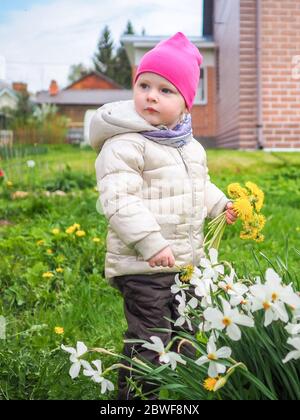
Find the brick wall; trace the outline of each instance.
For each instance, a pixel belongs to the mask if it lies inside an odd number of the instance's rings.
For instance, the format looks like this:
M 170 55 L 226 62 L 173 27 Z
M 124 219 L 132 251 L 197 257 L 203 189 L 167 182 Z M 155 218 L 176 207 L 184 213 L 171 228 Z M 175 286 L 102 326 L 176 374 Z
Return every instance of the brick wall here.
M 258 106 L 257 99 L 258 86 L 257 67 L 257 0 L 215 0 L 215 37 L 219 50 L 219 83 L 220 89 L 217 95 L 217 145 L 223 147 L 256 148 L 258 144 L 257 126 L 258 120 Z M 262 139 L 265 148 L 300 148 L 300 0 L 260 0 L 261 8 L 261 23 L 260 28 L 261 50 L 260 58 L 262 125 Z M 297 56 L 299 56 L 298 70 L 296 66 Z
M 216 52 L 217 78 L 217 83 L 218 89 L 216 95 L 217 127 L 216 125 L 216 139 L 218 147 L 237 148 L 239 147 L 240 128 L 239 124 L 240 112 L 239 108 L 240 90 L 239 78 L 240 64 L 239 44 L 240 40 L 239 19 L 239 6 L 240 0 L 215 0 L 214 31 L 215 40 L 219 48 Z
M 300 148 L 300 65 L 298 73 L 293 62 L 293 56 L 300 56 L 300 0 L 262 0 L 262 69 L 263 109 L 263 134 L 266 148 Z
M 257 147 L 258 137 L 256 125 L 257 125 L 257 85 L 258 81 L 257 76 L 256 39 L 256 6 L 257 0 L 241 0 L 240 3 L 240 85 L 240 99 L 239 122 L 240 132 L 238 148 L 254 149 Z
M 192 109 L 192 113 L 193 131 L 194 136 L 200 139 L 203 137 L 206 138 L 211 138 L 211 142 L 214 143 L 216 132 L 216 98 L 215 100 L 216 92 L 216 85 L 215 81 L 216 77 L 214 67 L 207 67 L 207 105 L 194 105 Z M 207 143 L 209 147 L 209 139 Z

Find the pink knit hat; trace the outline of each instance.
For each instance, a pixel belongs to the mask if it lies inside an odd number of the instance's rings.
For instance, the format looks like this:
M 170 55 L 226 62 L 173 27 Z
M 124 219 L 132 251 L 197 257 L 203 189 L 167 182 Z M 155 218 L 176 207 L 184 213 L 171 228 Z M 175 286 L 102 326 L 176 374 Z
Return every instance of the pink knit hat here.
M 165 78 L 175 86 L 181 94 L 185 100 L 188 110 L 192 108 L 193 103 L 196 93 L 199 81 L 200 73 L 200 68 L 203 58 L 196 46 L 189 41 L 183 33 L 179 32 L 170 38 L 159 43 L 151 50 L 144 55 L 138 67 L 134 82 L 136 82 L 141 73 L 148 72 L 153 72 Z

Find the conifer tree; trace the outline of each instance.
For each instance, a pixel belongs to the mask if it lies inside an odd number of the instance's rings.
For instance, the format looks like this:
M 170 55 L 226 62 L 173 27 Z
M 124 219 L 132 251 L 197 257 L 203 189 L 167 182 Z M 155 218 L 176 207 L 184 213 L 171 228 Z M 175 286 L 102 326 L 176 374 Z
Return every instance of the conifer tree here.
M 100 72 L 112 79 L 114 79 L 114 61 L 113 51 L 114 45 L 109 27 L 106 25 L 103 30 L 101 35 L 97 46 L 97 50 L 94 55 L 93 60 L 94 65 L 96 71 Z
M 125 88 L 130 89 L 132 86 L 132 71 L 130 63 L 124 46 L 122 42 L 117 51 L 114 61 L 114 80 L 118 83 Z M 134 31 L 132 23 L 128 20 L 125 32 L 124 30 L 123 35 L 134 35 Z

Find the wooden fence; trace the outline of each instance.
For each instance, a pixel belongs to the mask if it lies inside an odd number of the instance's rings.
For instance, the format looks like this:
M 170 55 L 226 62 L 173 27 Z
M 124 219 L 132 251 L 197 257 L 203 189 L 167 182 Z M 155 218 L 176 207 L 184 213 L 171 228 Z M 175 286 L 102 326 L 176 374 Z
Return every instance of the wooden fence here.
M 9 130 L 0 130 L 0 147 L 10 147 L 10 149 L 13 145 L 13 131 Z

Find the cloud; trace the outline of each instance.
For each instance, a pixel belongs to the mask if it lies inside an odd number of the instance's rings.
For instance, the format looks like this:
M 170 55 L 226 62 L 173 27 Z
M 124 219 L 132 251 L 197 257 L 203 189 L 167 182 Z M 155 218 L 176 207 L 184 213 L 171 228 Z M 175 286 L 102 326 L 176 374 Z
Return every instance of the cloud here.
M 116 47 L 129 19 L 132 23 L 138 35 L 145 28 L 147 35 L 171 35 L 179 30 L 188 35 L 201 35 L 202 23 L 202 0 L 142 0 L 50 0 L 42 4 L 35 4 L 26 10 L 17 10 L 10 13 L 0 28 L 0 54 L 6 58 L 6 75 L 8 81 L 23 81 L 27 82 L 31 91 L 47 89 L 51 79 L 56 79 L 61 87 L 66 85 L 70 65 L 82 62 L 87 65 L 91 65 L 91 60 L 96 48 L 100 34 L 106 24 L 110 27 Z

